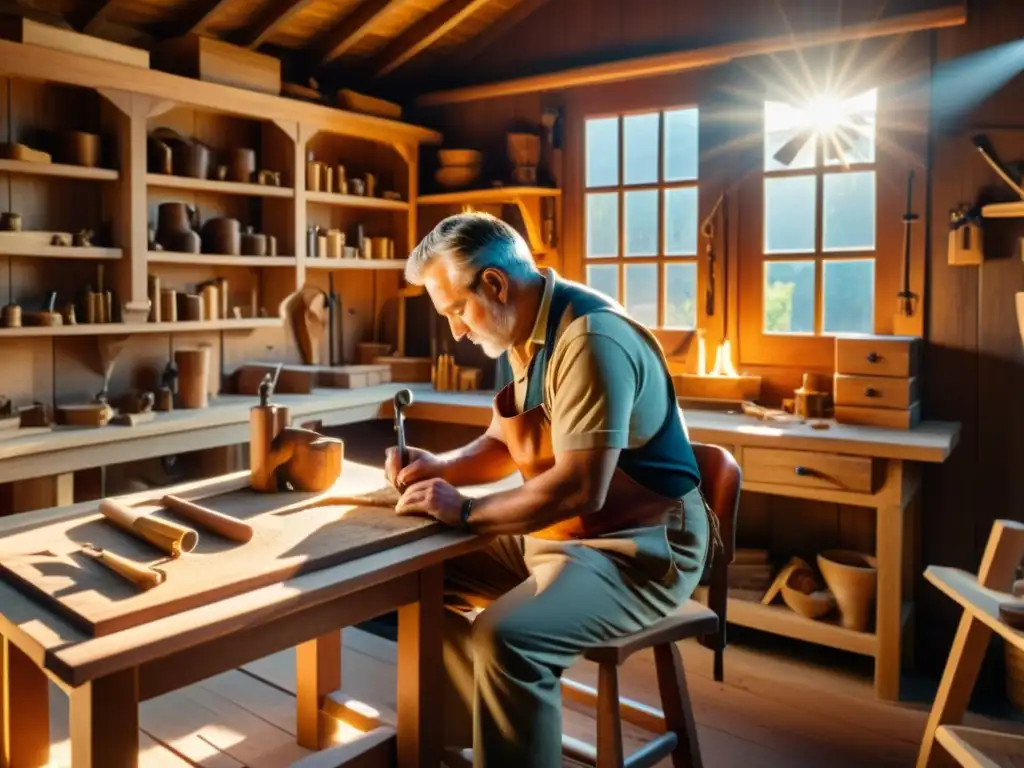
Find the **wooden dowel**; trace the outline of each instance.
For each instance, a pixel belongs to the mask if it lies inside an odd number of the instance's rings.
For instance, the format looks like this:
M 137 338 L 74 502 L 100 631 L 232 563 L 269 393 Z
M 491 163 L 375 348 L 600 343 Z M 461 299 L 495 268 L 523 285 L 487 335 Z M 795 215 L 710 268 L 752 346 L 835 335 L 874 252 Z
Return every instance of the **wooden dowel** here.
M 150 516 L 147 512 L 141 512 L 109 499 L 100 500 L 99 508 L 101 513 L 120 528 L 145 540 L 171 556 L 176 557 L 193 550 L 198 542 L 198 534 L 192 529 Z
M 100 549 L 84 546 L 83 552 L 143 589 L 147 590 L 159 585 L 165 581 L 166 575 L 161 572 L 122 556 Z
M 162 500 L 164 506 L 182 515 L 191 521 L 208 529 L 229 540 L 245 543 L 250 541 L 253 536 L 253 529 L 247 523 L 173 495 L 167 495 Z

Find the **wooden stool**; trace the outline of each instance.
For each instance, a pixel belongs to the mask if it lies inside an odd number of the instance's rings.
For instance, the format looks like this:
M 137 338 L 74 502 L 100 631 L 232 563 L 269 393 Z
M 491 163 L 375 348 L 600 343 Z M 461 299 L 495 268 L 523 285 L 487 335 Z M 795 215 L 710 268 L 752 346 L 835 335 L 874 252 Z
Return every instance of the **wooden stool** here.
M 916 766 L 922 768 L 936 764 L 934 744 L 939 743 L 961 766 L 990 766 L 1017 765 L 1024 760 L 1024 737 L 956 725 L 962 720 L 993 632 L 997 632 L 1007 643 L 1024 650 L 1024 633 L 1013 628 L 1000 619 L 999 603 L 1015 599 L 1012 590 L 1015 570 L 1024 554 L 1024 524 L 998 519 L 993 525 L 977 576 L 957 568 L 930 566 L 925 571 L 925 578 L 963 608 L 963 613 L 926 726 Z
M 565 698 L 582 702 L 597 708 L 597 747 L 563 735 L 563 753 L 574 760 L 601 768 L 639 768 L 652 765 L 670 754 L 675 768 L 701 768 L 702 760 L 682 662 L 676 643 L 683 639 L 698 638 L 715 651 L 714 673 L 716 681 L 722 682 L 726 622 L 727 570 L 735 549 L 735 526 L 740 497 L 741 471 L 732 454 L 718 446 L 694 444 L 705 498 L 718 520 L 725 551 L 715 554 L 711 569 L 707 607 L 691 599 L 674 615 L 641 632 L 588 649 L 583 657 L 599 664 L 598 690 L 593 689 L 563 677 L 562 692 Z M 662 711 L 620 697 L 618 690 L 618 668 L 632 653 L 653 647 Z M 627 758 L 623 755 L 622 719 L 660 735 Z

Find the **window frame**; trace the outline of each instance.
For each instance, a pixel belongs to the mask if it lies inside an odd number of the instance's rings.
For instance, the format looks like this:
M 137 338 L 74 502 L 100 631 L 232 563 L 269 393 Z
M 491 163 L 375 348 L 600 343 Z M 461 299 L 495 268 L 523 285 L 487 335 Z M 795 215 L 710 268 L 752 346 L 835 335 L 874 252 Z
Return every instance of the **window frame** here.
M 580 137 L 579 211 L 580 235 L 579 281 L 588 285 L 588 266 L 617 266 L 617 299 L 625 308 L 626 288 L 626 266 L 631 265 L 655 265 L 657 269 L 656 323 L 650 329 L 661 334 L 692 334 L 702 325 L 701 290 L 704 280 L 701 267 L 701 228 L 702 214 L 701 186 L 702 174 L 701 147 L 703 111 L 696 100 L 670 102 L 664 105 L 625 109 L 584 111 L 579 115 Z M 659 118 L 657 162 L 658 179 L 652 183 L 625 184 L 625 124 L 629 116 L 657 114 Z M 695 179 L 680 181 L 667 181 L 664 177 L 666 122 L 664 118 L 666 113 L 683 110 L 697 110 L 697 170 Z M 634 191 L 657 191 L 657 253 L 649 256 L 626 256 L 625 200 L 626 193 Z M 586 178 L 587 158 L 586 126 L 589 120 L 617 118 L 617 184 L 613 186 L 589 186 Z M 618 255 L 613 257 L 587 255 L 587 194 L 613 193 L 617 194 L 618 238 Z M 666 191 L 675 189 L 694 189 L 696 193 L 695 209 L 697 230 L 692 254 L 666 255 Z M 693 328 L 665 326 L 667 278 L 667 267 L 673 264 L 693 264 L 695 279 L 695 307 Z
M 873 334 L 891 333 L 902 266 L 903 227 L 902 218 L 906 205 L 906 173 L 916 165 L 908 161 L 906 142 L 897 127 L 901 118 L 906 124 L 906 115 L 896 115 L 898 99 L 891 85 L 880 80 L 873 85 L 877 90 L 874 162 L 831 166 L 820 163 L 811 168 L 771 171 L 764 170 L 764 118 L 762 112 L 759 136 L 758 167 L 741 185 L 740 200 L 743 221 L 738 232 L 741 256 L 738 276 L 741 311 L 739 315 L 740 363 L 744 365 L 830 367 L 834 358 L 834 339 L 843 333 L 824 333 L 824 262 L 874 258 L 874 311 Z M 822 251 L 823 191 L 825 175 L 864 171 L 875 171 L 875 247 L 873 251 Z M 815 174 L 815 252 L 803 254 L 764 253 L 764 179 L 800 176 Z M 772 261 L 804 261 L 815 262 L 815 333 L 765 333 L 764 312 L 766 263 Z M 916 209 L 920 214 L 926 183 L 925 174 L 918 170 L 914 193 Z M 785 97 L 766 89 L 761 100 L 762 111 L 766 100 L 786 101 Z M 920 247 L 926 234 L 918 227 L 913 234 L 916 239 L 915 251 Z M 819 141 L 815 154 L 821 158 L 822 150 Z M 923 312 L 923 301 L 917 311 Z

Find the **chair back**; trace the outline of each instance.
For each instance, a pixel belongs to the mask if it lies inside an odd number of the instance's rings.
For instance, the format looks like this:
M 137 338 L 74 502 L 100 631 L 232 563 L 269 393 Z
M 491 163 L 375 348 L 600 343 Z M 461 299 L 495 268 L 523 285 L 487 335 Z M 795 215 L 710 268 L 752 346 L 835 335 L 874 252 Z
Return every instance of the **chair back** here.
M 701 490 L 708 505 L 717 518 L 724 551 L 715 553 L 710 569 L 707 606 L 718 615 L 719 631 L 714 635 L 701 639 L 701 643 L 715 651 L 714 668 L 714 679 L 720 683 L 724 677 L 723 651 L 726 645 L 726 633 L 728 586 L 728 567 L 734 558 L 736 530 L 741 490 L 742 472 L 735 458 L 721 446 L 698 443 L 692 443 L 701 477 Z

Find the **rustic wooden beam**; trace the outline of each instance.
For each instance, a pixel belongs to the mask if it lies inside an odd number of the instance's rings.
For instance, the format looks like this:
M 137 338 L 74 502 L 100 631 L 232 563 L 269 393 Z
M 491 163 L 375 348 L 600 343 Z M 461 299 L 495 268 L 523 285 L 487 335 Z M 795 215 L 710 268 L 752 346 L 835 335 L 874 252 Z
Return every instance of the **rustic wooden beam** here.
M 467 63 L 486 50 L 539 9 L 550 1 L 548 0 L 522 0 L 511 9 L 477 35 L 461 44 L 454 53 L 448 63 L 458 65 Z
M 426 49 L 490 2 L 492 0 L 449 0 L 417 21 L 385 47 L 382 53 L 374 59 L 369 68 L 378 77 L 386 76 Z
M 609 62 L 498 82 L 427 93 L 415 100 L 418 106 L 431 106 L 502 97 L 526 93 L 545 92 L 657 76 L 720 65 L 736 59 L 802 49 L 812 47 L 963 25 L 966 21 L 966 9 L 962 2 L 926 11 L 897 15 L 865 23 L 830 27 L 809 32 L 788 34 Z
M 184 16 L 184 20 L 180 23 L 171 25 L 172 36 L 181 36 L 199 32 L 213 15 L 233 0 L 196 0 Z
M 408 4 L 409 0 L 362 0 L 352 11 L 342 18 L 338 24 L 329 30 L 312 46 L 315 51 L 316 66 L 321 67 L 342 56 L 372 31 L 384 13 L 397 7 Z
M 255 50 L 268 38 L 273 31 L 311 4 L 312 0 L 277 0 L 268 5 L 259 15 L 254 23 L 229 36 L 229 41 L 235 44 Z
M 87 34 L 109 13 L 114 4 L 114 0 L 84 0 L 80 7 L 71 12 L 68 16 L 68 21 L 75 30 Z

